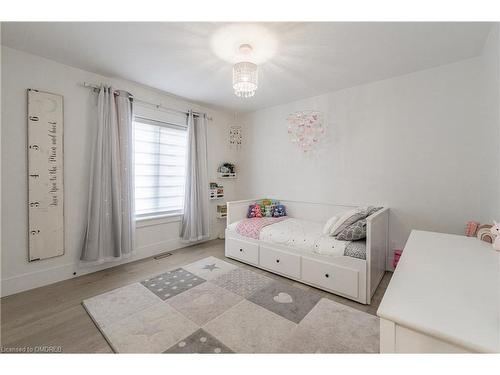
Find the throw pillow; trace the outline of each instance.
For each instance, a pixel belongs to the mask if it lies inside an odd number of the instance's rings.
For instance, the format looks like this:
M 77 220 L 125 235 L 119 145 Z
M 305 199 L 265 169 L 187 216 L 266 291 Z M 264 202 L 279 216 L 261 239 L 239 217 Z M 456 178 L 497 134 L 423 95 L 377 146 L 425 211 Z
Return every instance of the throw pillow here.
M 330 231 L 332 227 L 339 219 L 339 217 L 338 216 L 334 216 L 330 218 L 329 218 L 325 224 L 323 230 L 323 234 L 330 234 Z
M 335 223 L 331 229 L 330 235 L 335 236 L 339 234 L 343 230 L 350 225 L 356 222 L 369 216 L 383 207 L 379 207 L 367 206 L 365 207 L 360 207 L 355 209 L 348 212 L 344 215 Z
M 339 233 L 336 237 L 337 240 L 352 241 L 360 240 L 366 238 L 366 226 L 367 222 L 365 217 L 365 219 L 358 220 L 358 221 L 348 226 Z

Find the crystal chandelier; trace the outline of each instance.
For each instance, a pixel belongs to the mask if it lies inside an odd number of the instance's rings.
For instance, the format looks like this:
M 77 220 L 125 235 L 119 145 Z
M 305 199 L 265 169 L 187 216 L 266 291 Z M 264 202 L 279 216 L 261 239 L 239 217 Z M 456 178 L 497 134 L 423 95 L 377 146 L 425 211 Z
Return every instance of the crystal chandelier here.
M 254 96 L 256 91 L 258 87 L 258 68 L 256 64 L 246 61 L 241 62 L 237 63 L 233 66 L 233 88 L 235 93 L 238 97 L 247 98 Z M 247 44 L 242 44 L 239 49 L 242 54 L 246 55 L 252 52 L 252 47 Z

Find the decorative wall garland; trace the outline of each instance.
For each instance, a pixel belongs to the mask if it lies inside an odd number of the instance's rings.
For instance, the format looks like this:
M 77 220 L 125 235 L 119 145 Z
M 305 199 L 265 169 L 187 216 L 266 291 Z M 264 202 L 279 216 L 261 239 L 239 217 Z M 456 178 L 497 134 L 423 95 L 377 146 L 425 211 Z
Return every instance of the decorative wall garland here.
M 231 126 L 229 130 L 229 143 L 231 148 L 236 148 L 238 151 L 241 147 L 242 143 L 242 127 L 240 126 Z
M 288 125 L 288 133 L 291 142 L 297 145 L 302 152 L 307 153 L 313 151 L 324 137 L 326 132 L 323 123 L 323 113 L 318 111 L 309 110 L 305 111 L 299 111 L 289 115 L 287 119 Z

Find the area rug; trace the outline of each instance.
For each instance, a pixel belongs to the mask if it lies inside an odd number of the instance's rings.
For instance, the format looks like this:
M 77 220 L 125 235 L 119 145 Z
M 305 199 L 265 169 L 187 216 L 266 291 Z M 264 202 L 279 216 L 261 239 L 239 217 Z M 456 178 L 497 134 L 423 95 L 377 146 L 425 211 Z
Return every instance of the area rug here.
M 208 257 L 183 267 L 174 269 L 142 281 L 94 297 L 81 302 L 114 351 L 120 353 L 377 353 L 379 349 L 379 321 L 376 317 L 322 297 L 313 290 L 305 290 L 234 265 L 214 257 Z

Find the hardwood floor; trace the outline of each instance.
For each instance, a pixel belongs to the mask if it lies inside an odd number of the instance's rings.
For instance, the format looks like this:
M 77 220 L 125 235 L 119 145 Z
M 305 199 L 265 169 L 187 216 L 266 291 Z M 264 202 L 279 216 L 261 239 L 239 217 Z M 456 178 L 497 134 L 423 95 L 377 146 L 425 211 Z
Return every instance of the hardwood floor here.
M 122 265 L 10 296 L 1 299 L 1 322 L 0 341 L 3 351 L 19 348 L 51 347 L 58 348 L 63 352 L 76 353 L 112 353 L 111 349 L 82 306 L 82 300 L 144 279 L 172 268 L 179 267 L 209 256 L 214 256 L 273 278 L 278 279 L 307 290 L 313 288 L 224 257 L 224 240 L 215 240 L 198 245 L 173 251 L 171 256 L 161 259 L 150 258 Z M 392 274 L 386 273 L 369 306 L 363 305 L 326 292 L 315 290 L 327 298 L 371 314 L 375 314 Z

